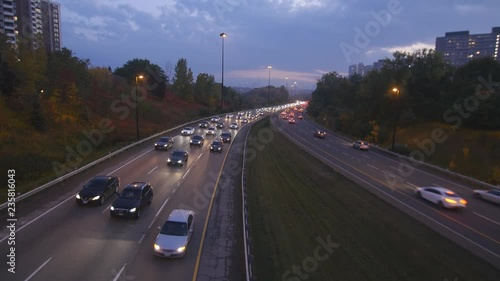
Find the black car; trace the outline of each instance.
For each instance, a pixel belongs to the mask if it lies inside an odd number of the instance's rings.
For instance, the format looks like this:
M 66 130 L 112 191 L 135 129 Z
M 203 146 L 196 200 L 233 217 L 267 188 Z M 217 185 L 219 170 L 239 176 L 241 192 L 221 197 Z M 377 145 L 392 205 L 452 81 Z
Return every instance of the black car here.
M 222 152 L 223 142 L 218 140 L 214 140 L 210 146 L 210 152 Z
M 224 128 L 224 123 L 222 122 L 218 122 L 216 125 L 217 128 Z
M 151 204 L 153 197 L 153 188 L 149 183 L 145 182 L 134 182 L 126 186 L 120 194 L 118 198 L 114 201 L 110 209 L 110 213 L 111 217 L 116 217 L 121 216 L 126 217 L 131 216 L 135 218 L 139 218 L 141 213 L 142 208 L 147 205 Z
M 188 152 L 184 150 L 176 150 L 168 157 L 167 162 L 168 165 L 180 165 L 182 166 L 188 159 Z
M 211 124 L 207 121 L 204 121 L 199 124 L 199 128 L 209 128 L 207 127 Z
M 326 132 L 321 130 L 316 130 L 314 133 L 314 137 L 321 138 L 325 138 L 326 134 Z
M 154 144 L 155 150 L 168 150 L 168 149 L 173 147 L 174 142 L 172 138 L 170 137 L 168 137 L 164 136 L 166 137 L 162 137 Z
M 227 142 L 231 142 L 232 136 L 230 132 L 223 132 L 220 137 L 222 141 L 222 142 L 226 143 Z
M 96 203 L 100 205 L 104 204 L 105 200 L 109 197 L 116 193 L 117 194 L 119 189 L 120 179 L 114 176 L 97 176 L 90 180 L 76 196 L 76 202 L 80 204 L 87 204 Z
M 196 145 L 194 146 L 201 146 L 199 147 L 203 146 L 204 142 L 204 137 L 200 135 L 196 135 L 192 137 L 190 141 L 190 146 Z

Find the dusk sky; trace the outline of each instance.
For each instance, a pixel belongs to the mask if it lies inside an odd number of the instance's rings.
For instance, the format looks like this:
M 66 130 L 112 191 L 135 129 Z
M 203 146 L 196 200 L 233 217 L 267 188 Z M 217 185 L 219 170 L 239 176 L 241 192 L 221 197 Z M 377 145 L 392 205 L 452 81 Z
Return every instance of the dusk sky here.
M 109 66 L 114 69 L 135 58 L 147 59 L 165 69 L 173 69 L 178 59 L 185 57 L 194 74 L 207 73 L 215 76 L 217 82 L 221 81 L 221 62 L 222 40 L 219 34 L 223 32 L 227 34 L 224 43 L 224 85 L 239 87 L 262 87 L 267 85 L 269 73 L 267 66 L 271 65 L 271 85 L 280 86 L 297 82 L 297 89 L 314 89 L 316 81 L 326 72 L 335 71 L 346 76 L 349 65 L 361 62 L 368 64 L 391 55 L 395 50 L 408 51 L 425 48 L 434 48 L 436 36 L 444 36 L 445 32 L 468 30 L 472 33 L 490 33 L 493 26 L 500 26 L 500 1 L 496 0 L 437 0 L 379 0 L 164 0 L 85 0 L 55 0 L 61 4 L 62 30 L 62 44 L 83 59 L 90 59 L 92 66 Z

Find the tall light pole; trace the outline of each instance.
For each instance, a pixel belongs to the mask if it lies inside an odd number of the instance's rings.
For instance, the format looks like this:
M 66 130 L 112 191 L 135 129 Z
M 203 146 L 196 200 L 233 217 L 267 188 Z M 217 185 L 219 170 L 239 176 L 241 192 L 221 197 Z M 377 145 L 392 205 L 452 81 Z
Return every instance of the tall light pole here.
M 222 42 L 222 74 L 221 93 L 221 107 L 222 113 L 224 110 L 224 40 L 226 36 L 227 38 L 227 34 L 225 33 L 220 33 L 220 35 Z
M 397 106 L 398 108 L 396 109 L 394 123 L 393 129 L 392 144 L 391 149 L 394 153 L 395 143 L 396 128 L 398 117 L 399 119 L 399 100 L 400 89 L 395 87 L 391 90 L 396 94 L 397 104 Z
M 139 132 L 139 116 L 138 97 L 138 80 L 141 80 L 145 77 L 142 75 L 137 75 L 135 78 L 135 96 L 136 114 L 136 131 L 137 141 L 141 140 L 140 139 Z
M 286 89 L 288 93 L 288 77 L 285 77 L 286 83 Z
M 269 108 L 270 104 L 270 84 L 271 72 L 272 66 L 270 65 L 268 65 L 269 78 L 268 81 L 268 92 L 267 105 Z

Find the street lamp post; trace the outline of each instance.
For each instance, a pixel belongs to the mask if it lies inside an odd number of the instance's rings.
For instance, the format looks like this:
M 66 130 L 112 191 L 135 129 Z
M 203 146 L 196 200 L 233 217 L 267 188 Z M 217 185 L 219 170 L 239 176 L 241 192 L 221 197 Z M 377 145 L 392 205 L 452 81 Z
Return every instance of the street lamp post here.
M 266 68 L 268 68 L 269 75 L 268 84 L 268 92 L 267 105 L 269 108 L 270 104 L 270 84 L 271 72 L 272 66 L 270 65 Z
M 395 145 L 396 128 L 398 117 L 399 119 L 399 100 L 400 89 L 395 87 L 391 90 L 396 94 L 397 104 L 397 106 L 398 108 L 396 109 L 394 122 L 393 131 L 392 142 L 391 151 L 393 151 L 394 153 Z
M 136 114 L 136 131 L 137 141 L 141 140 L 140 139 L 139 130 L 139 115 L 138 96 L 138 82 L 139 78 L 141 80 L 145 77 L 142 75 L 137 75 L 135 78 L 135 96 Z
M 227 37 L 226 33 L 221 33 L 220 35 L 222 42 L 222 74 L 221 91 L 221 107 L 222 113 L 224 110 L 224 72 L 224 42 L 225 37 Z
M 286 83 L 286 89 L 288 93 L 288 77 L 285 77 Z

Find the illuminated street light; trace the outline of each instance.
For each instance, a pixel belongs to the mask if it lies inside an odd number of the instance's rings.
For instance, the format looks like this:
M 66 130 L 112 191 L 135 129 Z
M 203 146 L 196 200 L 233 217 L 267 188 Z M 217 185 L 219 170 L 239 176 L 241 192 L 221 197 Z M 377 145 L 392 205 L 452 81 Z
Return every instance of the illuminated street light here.
M 141 80 L 145 77 L 142 75 L 137 75 L 135 78 L 135 96 L 136 114 L 136 131 L 137 141 L 141 140 L 140 139 L 139 132 L 139 116 L 138 97 L 138 80 Z
M 224 40 L 227 36 L 227 34 L 225 33 L 220 33 L 220 35 L 222 42 L 222 73 L 221 92 L 221 107 L 222 113 L 224 110 L 224 72 Z
M 391 90 L 396 94 L 397 102 L 398 109 L 396 111 L 395 116 L 393 129 L 392 144 L 391 149 L 394 153 L 395 144 L 395 140 L 396 130 L 397 120 L 399 117 L 399 99 L 400 89 L 395 87 Z

